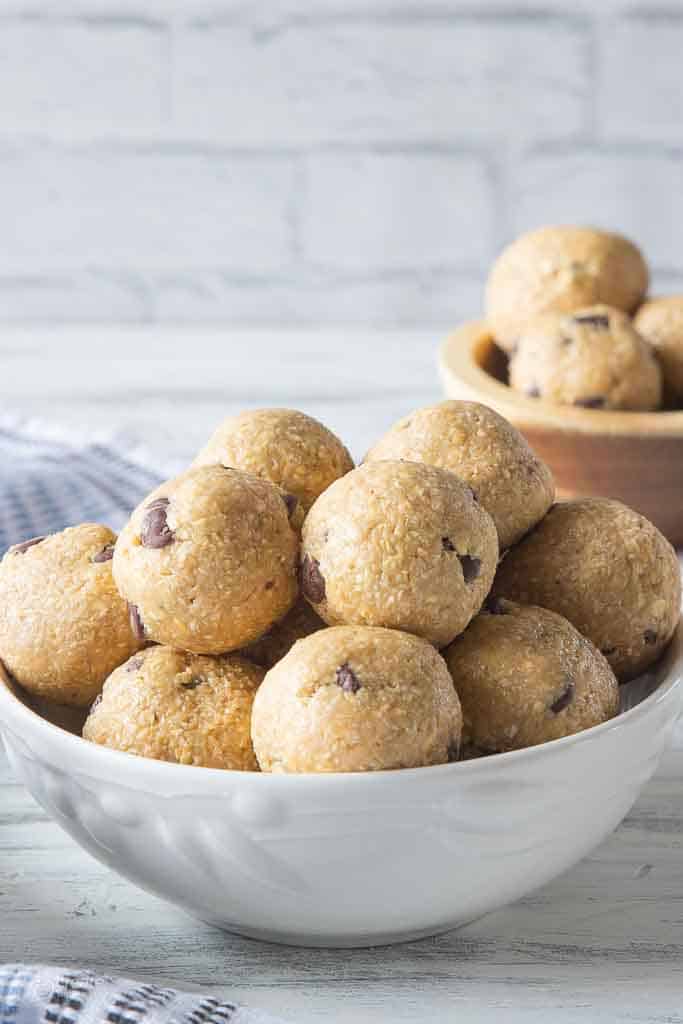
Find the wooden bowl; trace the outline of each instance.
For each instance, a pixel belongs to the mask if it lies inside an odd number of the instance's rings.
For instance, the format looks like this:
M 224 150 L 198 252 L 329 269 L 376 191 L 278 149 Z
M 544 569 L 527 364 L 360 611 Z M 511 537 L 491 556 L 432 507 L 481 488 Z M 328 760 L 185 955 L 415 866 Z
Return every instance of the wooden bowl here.
M 507 357 L 495 344 L 486 324 L 482 320 L 464 324 L 445 341 L 440 350 L 439 364 L 442 380 L 449 397 L 478 401 L 497 410 L 524 434 L 535 451 L 550 467 L 555 477 L 559 497 L 604 496 L 615 498 L 637 510 L 658 526 L 675 546 L 683 547 L 683 411 L 625 412 L 580 409 L 525 397 L 507 386 Z

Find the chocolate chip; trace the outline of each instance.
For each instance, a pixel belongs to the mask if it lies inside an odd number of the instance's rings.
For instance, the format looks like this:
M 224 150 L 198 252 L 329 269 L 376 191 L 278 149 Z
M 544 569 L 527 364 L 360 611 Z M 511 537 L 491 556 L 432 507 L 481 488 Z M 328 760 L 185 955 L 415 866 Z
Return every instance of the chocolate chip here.
M 343 691 L 347 693 L 355 693 L 361 688 L 361 684 L 354 672 L 347 662 L 336 669 L 336 681 Z
M 22 554 L 30 548 L 39 544 L 47 538 L 43 534 L 43 536 L 34 537 L 11 547 L 10 551 L 14 554 Z
M 534 398 L 541 398 L 541 390 L 535 385 L 527 389 L 525 393 L 527 397 Z
M 481 559 L 474 556 L 466 555 L 458 555 L 462 568 L 463 575 L 465 583 L 469 584 L 476 580 L 480 574 L 481 566 Z
M 589 397 L 575 399 L 573 403 L 575 407 L 580 407 L 590 409 L 597 409 L 604 408 L 606 404 L 606 399 L 602 396 L 587 396 Z
M 194 690 L 198 688 L 206 680 L 202 677 L 194 677 L 187 682 L 183 682 L 180 684 L 183 689 L 188 690 Z
M 564 690 L 561 694 L 550 706 L 550 711 L 555 714 L 559 714 L 561 712 L 570 704 L 573 699 L 575 691 L 575 686 L 572 681 L 568 681 Z
M 275 581 L 271 579 L 265 582 L 264 589 L 267 591 L 271 590 L 274 586 Z
M 449 538 L 446 536 L 442 538 L 442 546 L 444 551 L 451 552 L 455 551 L 455 547 Z
M 102 701 L 102 694 L 100 693 L 95 699 L 89 709 L 89 714 L 93 714 L 97 710 L 100 705 Z
M 141 541 L 143 546 L 155 549 L 163 548 L 174 540 L 174 533 L 167 525 L 167 510 L 170 502 L 168 498 L 160 497 L 146 506 L 146 513 L 142 523 L 141 532 Z
M 131 628 L 135 637 L 140 640 L 142 640 L 146 638 L 145 626 L 140 615 L 139 608 L 135 605 L 129 602 L 128 606 Z
M 643 637 L 644 641 L 647 645 L 655 645 L 658 639 L 658 635 L 656 631 L 649 629 L 644 631 Z
M 496 596 L 491 596 L 486 600 L 485 608 L 491 615 L 503 615 L 508 614 L 506 607 L 506 602 L 502 599 Z
M 318 561 L 308 555 L 305 555 L 301 564 L 300 571 L 300 583 L 301 589 L 305 597 L 314 604 L 320 604 L 325 598 L 326 589 L 325 586 L 325 580 L 320 570 Z
M 142 666 L 143 662 L 143 658 L 139 656 L 134 656 L 127 661 L 125 667 L 127 672 L 131 672 L 136 671 Z
M 113 558 L 114 550 L 114 544 L 107 544 L 98 553 L 93 556 L 92 561 L 95 563 L 103 563 L 109 561 Z
M 594 327 L 601 330 L 608 330 L 610 325 L 609 316 L 604 314 L 587 314 L 573 317 L 573 321 L 578 324 Z
M 290 493 L 283 493 L 283 500 L 287 509 L 287 513 L 290 520 L 297 507 L 298 503 L 298 498 L 294 495 Z

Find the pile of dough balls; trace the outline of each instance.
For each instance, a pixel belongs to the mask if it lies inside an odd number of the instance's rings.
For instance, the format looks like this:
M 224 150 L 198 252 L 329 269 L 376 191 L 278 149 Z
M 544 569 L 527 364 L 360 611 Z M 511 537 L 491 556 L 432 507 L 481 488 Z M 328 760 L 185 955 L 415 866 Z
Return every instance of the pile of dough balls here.
M 278 409 L 252 411 L 226 420 L 186 472 L 156 488 L 134 511 L 117 539 L 107 527 L 88 523 L 12 547 L 0 562 L 0 659 L 36 711 L 66 725 L 82 714 L 86 740 L 140 756 L 200 767 L 265 772 L 357 772 L 419 767 L 514 750 L 578 732 L 618 713 L 619 684 L 644 671 L 662 654 L 678 623 L 681 589 L 678 562 L 671 546 L 647 520 L 615 501 L 595 499 L 556 504 L 552 476 L 516 429 L 494 411 L 475 402 L 447 401 L 406 416 L 379 439 L 356 469 L 342 442 L 322 424 L 300 412 Z
M 683 408 L 683 295 L 646 299 L 650 272 L 639 248 L 620 235 L 592 228 L 562 226 L 541 228 L 520 236 L 500 254 L 489 275 L 486 293 L 486 318 L 495 342 L 509 357 L 509 385 L 525 396 L 587 409 L 647 411 L 662 408 Z

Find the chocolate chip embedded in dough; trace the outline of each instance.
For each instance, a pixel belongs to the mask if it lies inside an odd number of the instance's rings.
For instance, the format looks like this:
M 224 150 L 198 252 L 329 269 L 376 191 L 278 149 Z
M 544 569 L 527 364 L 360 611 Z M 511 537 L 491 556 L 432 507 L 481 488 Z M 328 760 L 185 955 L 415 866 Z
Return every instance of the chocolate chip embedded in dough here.
M 564 710 L 572 702 L 575 691 L 575 686 L 573 681 L 568 681 L 563 691 L 560 695 L 550 706 L 550 711 L 554 714 L 558 714 Z
M 46 539 L 46 535 L 41 535 L 12 546 L 9 551 L 13 554 L 22 554 L 30 548 L 39 544 Z
M 457 555 L 461 564 L 464 580 L 466 584 L 472 583 L 479 577 L 481 568 L 481 559 L 475 556 L 465 555 Z
M 318 604 L 324 601 L 326 592 L 325 580 L 320 570 L 318 561 L 308 555 L 305 555 L 300 567 L 300 583 L 302 591 L 305 597 L 314 604 Z
M 97 553 L 93 556 L 92 561 L 95 563 L 103 563 L 112 560 L 114 552 L 114 544 L 107 544 Z
M 343 691 L 347 693 L 357 693 L 361 688 L 361 684 L 358 678 L 347 662 L 337 668 L 336 673 L 336 681 Z
M 160 497 L 151 502 L 146 508 L 140 534 L 142 545 L 147 548 L 158 549 L 165 547 L 174 540 L 175 535 L 168 525 L 167 518 L 167 512 L 170 502 L 168 498 Z
M 136 605 L 129 603 L 128 605 L 131 628 L 135 637 L 140 640 L 144 640 L 146 637 L 145 627 L 138 608 Z

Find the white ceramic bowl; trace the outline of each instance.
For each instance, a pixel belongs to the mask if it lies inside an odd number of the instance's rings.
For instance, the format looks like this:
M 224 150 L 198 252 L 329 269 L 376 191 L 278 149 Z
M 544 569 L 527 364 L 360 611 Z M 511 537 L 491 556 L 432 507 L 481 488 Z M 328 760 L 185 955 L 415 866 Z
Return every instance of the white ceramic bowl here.
M 683 632 L 681 628 L 657 670 L 623 689 L 625 710 L 614 720 L 577 735 L 521 751 L 456 764 L 391 772 L 288 776 L 201 769 L 142 759 L 93 745 L 43 720 L 26 706 L 6 676 L 0 682 L 0 723 L 12 767 L 46 811 L 93 856 L 135 883 L 208 922 L 245 935 L 285 943 L 334 946 L 374 945 L 428 935 L 468 922 L 539 887 L 581 859 L 618 825 L 655 769 L 678 715 L 682 692 Z

